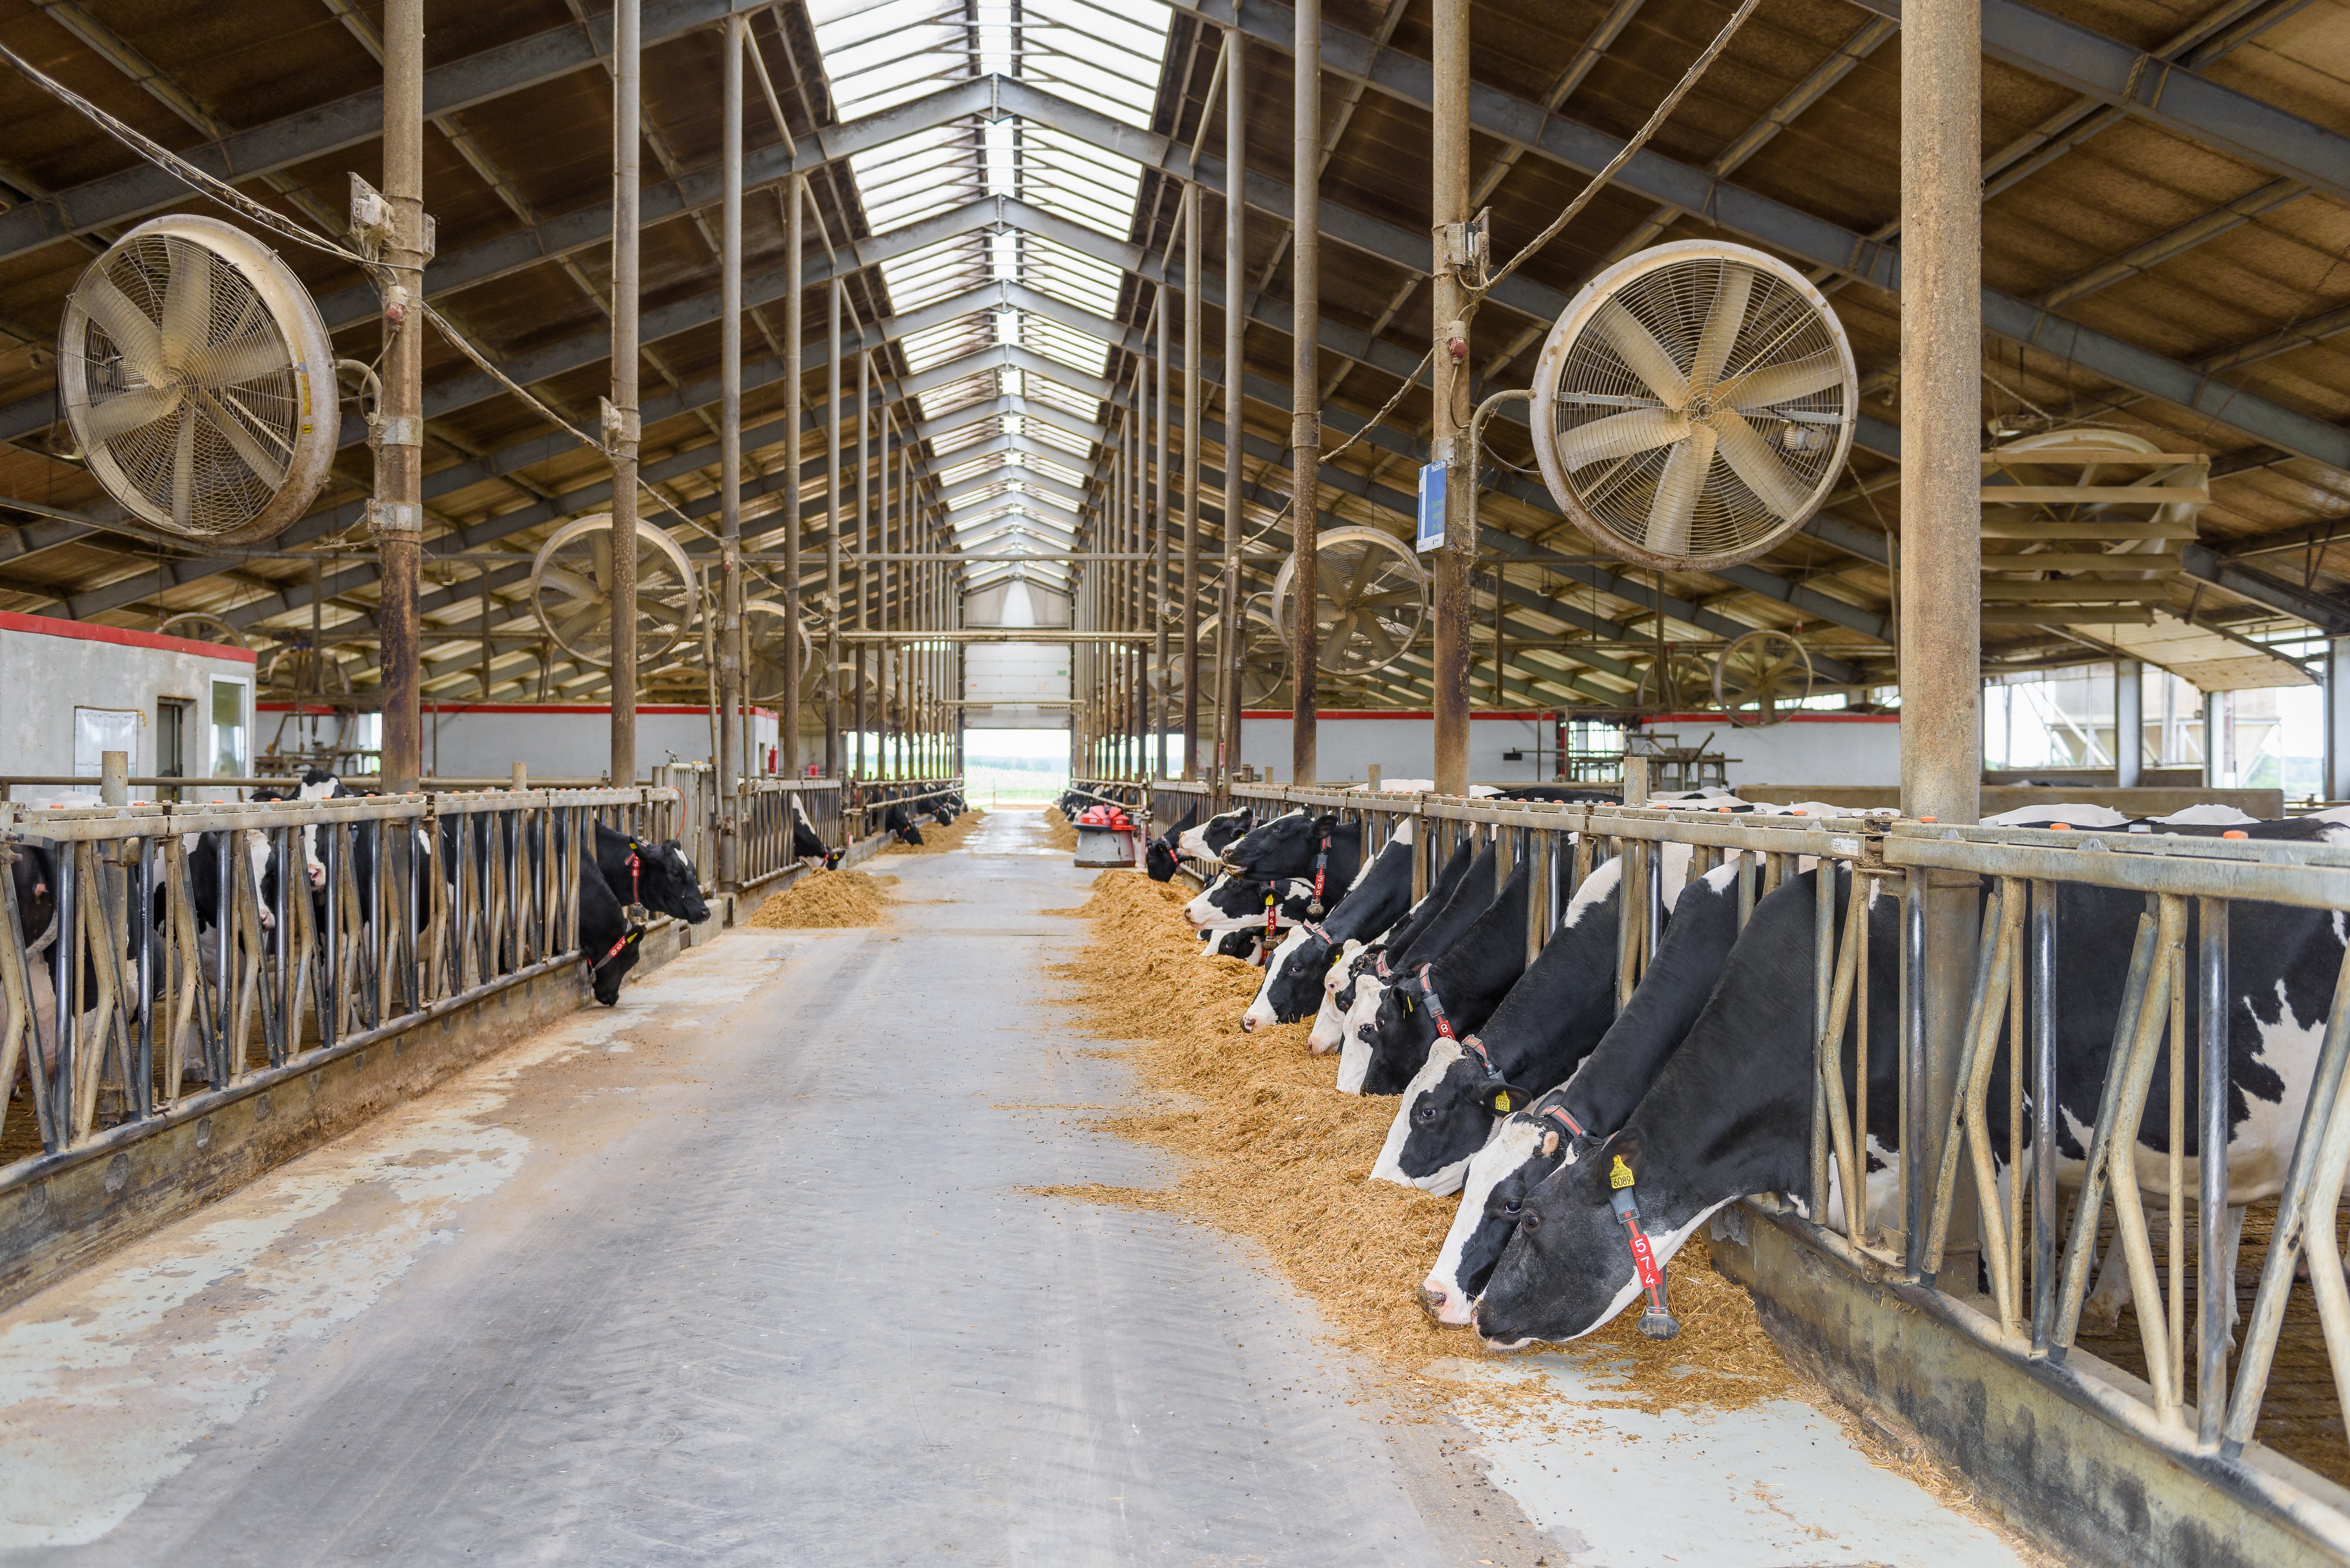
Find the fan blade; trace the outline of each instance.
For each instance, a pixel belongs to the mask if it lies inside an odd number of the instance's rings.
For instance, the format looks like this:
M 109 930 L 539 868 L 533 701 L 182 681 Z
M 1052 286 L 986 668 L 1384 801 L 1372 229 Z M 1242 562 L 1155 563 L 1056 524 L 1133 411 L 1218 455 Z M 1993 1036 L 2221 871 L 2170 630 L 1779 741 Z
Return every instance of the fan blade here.
M 1357 607 L 1370 609 L 1380 608 L 1397 608 L 1419 605 L 1423 598 L 1417 589 L 1406 587 L 1390 591 L 1367 595 L 1357 602 Z
M 544 571 L 541 577 L 542 586 L 556 587 L 570 598 L 601 604 L 607 602 L 608 597 L 602 587 L 565 566 L 550 564 Z
M 211 388 L 234 386 L 251 381 L 289 366 L 290 354 L 283 338 L 272 328 L 267 328 L 201 351 L 187 368 L 200 385 Z
M 1399 650 L 1399 639 L 1387 628 L 1375 620 L 1370 622 L 1365 639 L 1368 646 L 1368 657 L 1374 664 L 1382 664 L 1391 659 Z
M 194 410 L 183 406 L 179 414 L 180 422 L 175 440 L 172 470 L 172 517 L 174 527 L 184 533 L 191 528 L 194 499 L 195 462 L 194 441 L 196 428 Z
M 1716 383 L 1742 327 L 1754 278 L 1752 271 L 1742 265 L 1729 263 L 1722 267 L 1714 301 L 1700 336 L 1690 377 L 1690 386 L 1697 390 L 1711 390 Z
M 1715 455 L 1715 431 L 1710 424 L 1694 424 L 1687 440 L 1674 448 L 1658 486 L 1642 543 L 1648 551 L 1660 556 L 1678 556 L 1688 553 L 1693 514 Z
M 120 350 L 125 363 L 139 379 L 151 386 L 161 386 L 171 379 L 163 364 L 161 335 L 152 319 L 101 273 L 76 297 L 87 314 L 102 327 Z
M 166 236 L 165 245 L 170 263 L 169 279 L 163 302 L 161 334 L 162 361 L 174 370 L 189 370 L 209 341 L 212 312 L 211 254 L 203 248 L 177 237 Z
M 142 387 L 121 392 L 90 407 L 87 416 L 88 433 L 92 442 L 103 442 L 171 415 L 182 404 L 183 394 L 174 387 Z
M 1629 456 L 1679 441 L 1690 432 L 1690 421 L 1684 414 L 1667 410 L 1638 410 L 1613 415 L 1559 433 L 1558 445 L 1562 463 L 1570 472 L 1596 462 Z
M 687 618 L 685 612 L 657 598 L 639 598 L 638 608 L 640 614 L 664 622 L 673 629 L 682 630 Z
M 1594 319 L 1593 327 L 1605 337 L 1628 367 L 1669 409 L 1679 410 L 1688 402 L 1690 385 L 1672 356 L 1639 321 L 1612 298 L 1600 307 Z
M 598 625 L 608 618 L 602 605 L 581 602 L 576 602 L 547 612 L 547 618 L 550 628 L 558 639 L 567 640 L 576 628 Z
M 1731 387 L 1731 403 L 1739 410 L 1751 410 L 1803 398 L 1841 383 L 1844 373 L 1840 358 L 1834 354 L 1823 353 L 1803 359 L 1762 367 L 1741 378 Z
M 606 530 L 591 534 L 588 539 L 593 576 L 600 592 L 609 593 L 613 580 L 611 536 L 608 525 Z
M 1718 434 L 1720 453 L 1755 495 L 1783 519 L 1794 517 L 1808 500 L 1813 489 L 1787 468 L 1771 450 L 1767 442 L 1734 408 L 1717 407 L 1710 421 Z
M 274 490 L 284 483 L 286 470 L 276 455 L 265 450 L 244 426 L 207 391 L 199 389 L 196 393 L 198 404 L 241 459 Z

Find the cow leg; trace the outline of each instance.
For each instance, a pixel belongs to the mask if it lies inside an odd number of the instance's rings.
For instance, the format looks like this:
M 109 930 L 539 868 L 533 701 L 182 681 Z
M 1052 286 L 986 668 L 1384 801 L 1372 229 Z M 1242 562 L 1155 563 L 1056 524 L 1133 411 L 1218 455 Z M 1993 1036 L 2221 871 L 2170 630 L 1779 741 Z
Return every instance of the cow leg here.
M 2116 1238 L 2101 1260 L 2096 1260 L 2098 1272 L 2093 1288 L 2084 1302 L 2081 1319 L 2099 1325 L 2108 1333 L 2117 1328 L 2120 1314 L 2134 1299 L 2126 1258 L 2126 1250 Z M 2076 1193 L 2074 1223 L 2097 1224 L 2100 1215 L 2077 1213 L 2081 1202 Z M 2093 1238 L 2091 1244 L 2094 1257 L 2096 1243 Z
M 2228 1283 L 2228 1348 L 2231 1354 L 2237 1347 L 2234 1331 L 2241 1322 L 2241 1308 L 2235 1281 L 2242 1230 L 2247 1213 L 2247 1205 L 2230 1205 L 2225 1222 L 2224 1272 Z

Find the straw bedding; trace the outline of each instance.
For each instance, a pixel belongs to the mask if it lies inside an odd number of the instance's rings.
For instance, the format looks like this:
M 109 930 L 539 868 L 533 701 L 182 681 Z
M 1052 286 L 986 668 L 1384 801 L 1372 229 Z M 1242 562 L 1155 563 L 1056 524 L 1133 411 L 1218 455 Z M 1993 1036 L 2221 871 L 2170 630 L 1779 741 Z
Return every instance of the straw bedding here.
M 1180 1214 L 1251 1238 L 1263 1246 L 1288 1280 L 1316 1300 L 1343 1344 L 1373 1356 L 1388 1374 L 1410 1379 L 1435 1361 L 1480 1354 L 1471 1333 L 1434 1325 L 1418 1307 L 1415 1291 L 1440 1250 L 1458 1201 L 1367 1179 L 1399 1102 L 1336 1092 L 1336 1057 L 1315 1058 L 1305 1050 L 1305 1023 L 1242 1033 L 1237 1022 L 1262 974 L 1239 960 L 1197 957 L 1196 941 L 1174 915 L 1183 893 L 1126 870 L 1103 872 L 1083 912 L 1091 929 L 1083 959 L 1063 969 L 1085 1026 L 1096 1036 L 1137 1044 L 1111 1054 L 1137 1067 L 1154 1101 L 1146 1109 L 1109 1119 L 1110 1129 L 1182 1156 L 1183 1176 L 1168 1192 L 1099 1187 L 1055 1189 L 1062 1195 Z M 1796 1381 L 1764 1334 L 1745 1290 L 1713 1272 L 1703 1239 L 1693 1239 L 1670 1265 L 1671 1293 L 1684 1332 L 1666 1345 L 1639 1337 L 1630 1312 L 1579 1344 L 1616 1364 L 1621 1400 L 1652 1409 L 1696 1406 L 1734 1408 L 1792 1393 Z M 1495 1380 L 1490 1397 L 1508 1401 L 1515 1380 Z
M 760 929 L 840 929 L 878 925 L 887 918 L 890 898 L 886 888 L 896 882 L 895 877 L 877 877 L 860 871 L 812 870 L 804 874 L 792 887 L 769 898 L 744 923 Z

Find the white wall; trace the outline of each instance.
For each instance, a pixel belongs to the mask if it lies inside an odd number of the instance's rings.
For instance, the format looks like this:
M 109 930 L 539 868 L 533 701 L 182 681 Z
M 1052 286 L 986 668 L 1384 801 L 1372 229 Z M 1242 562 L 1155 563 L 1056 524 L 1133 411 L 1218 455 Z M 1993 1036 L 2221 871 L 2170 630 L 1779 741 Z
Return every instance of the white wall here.
M 1316 719 L 1317 772 L 1321 782 L 1363 781 L 1371 763 L 1380 765 L 1384 778 L 1428 777 L 1433 774 L 1432 718 L 1425 711 L 1372 715 L 1324 712 Z M 1547 753 L 1555 730 L 1554 722 L 1531 711 L 1471 714 L 1469 777 L 1478 783 L 1531 783 L 1550 778 L 1553 763 L 1547 754 L 1536 760 L 1538 741 Z M 1291 778 L 1292 722 L 1286 711 L 1273 714 L 1243 714 L 1242 761 L 1286 782 Z M 1523 761 L 1503 761 L 1503 752 L 1523 749 Z
M 182 699 L 192 705 L 192 721 L 185 739 L 186 774 L 194 778 L 213 775 L 219 738 L 212 722 L 214 681 L 233 683 L 244 734 L 244 770 L 249 772 L 254 742 L 255 656 L 250 652 L 192 640 L 32 616 L 0 614 L 0 770 L 15 775 L 76 775 L 76 709 L 84 708 L 126 716 L 120 726 L 132 738 L 130 772 L 136 776 L 154 775 L 158 765 L 157 715 L 161 699 Z M 83 798 L 96 794 L 95 784 L 86 790 L 29 785 L 11 791 L 17 801 Z M 234 799 L 235 789 L 188 789 L 188 799 Z M 87 775 L 96 776 L 95 759 L 85 759 Z M 136 790 L 133 798 L 147 798 L 151 791 Z
M 1071 688 L 1069 647 L 1062 644 L 978 643 L 965 647 L 963 660 L 963 695 L 967 704 L 987 704 L 965 707 L 966 723 L 974 728 L 1058 728 L 1066 724 Z
M 429 775 L 443 777 L 505 777 L 515 762 L 523 762 L 534 778 L 602 778 L 610 763 L 609 708 L 601 704 L 426 704 L 423 714 L 425 767 Z M 707 762 L 711 755 L 710 720 L 705 708 L 679 705 L 643 705 L 638 711 L 638 761 L 640 773 L 670 762 Z M 754 710 L 754 731 L 763 772 L 766 752 L 778 743 L 775 713 Z
M 1726 769 L 1730 783 L 1896 784 L 1900 781 L 1898 716 L 1804 712 L 1772 726 L 1736 730 L 1715 715 L 1677 716 L 1651 722 L 1648 732 L 1673 743 L 1705 746 L 1731 759 Z M 1426 777 L 1433 774 L 1432 720 L 1425 711 L 1378 714 L 1324 712 L 1317 722 L 1318 774 L 1322 782 L 1361 781 L 1375 762 L 1387 778 Z M 1469 773 L 1473 782 L 1495 784 L 1547 781 L 1554 772 L 1555 721 L 1529 712 L 1472 714 Z M 1287 781 L 1291 771 L 1291 721 L 1284 713 L 1243 715 L 1243 761 Z M 1504 751 L 1523 750 L 1523 761 L 1503 761 Z

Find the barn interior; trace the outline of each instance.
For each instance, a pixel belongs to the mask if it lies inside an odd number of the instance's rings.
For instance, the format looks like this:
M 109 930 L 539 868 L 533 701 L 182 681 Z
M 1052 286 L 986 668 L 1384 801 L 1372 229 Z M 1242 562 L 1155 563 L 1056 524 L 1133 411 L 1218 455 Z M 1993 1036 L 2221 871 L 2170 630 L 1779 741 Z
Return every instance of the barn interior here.
M 1419 824 L 1585 875 L 1600 811 L 1705 792 L 1857 815 L 1800 853 L 1904 894 L 1903 1061 L 1939 1151 L 1966 1147 L 1966 1075 L 1980 1106 L 2026 917 L 2073 875 L 2148 895 L 2142 942 L 2169 961 L 2164 1075 L 2227 1072 L 2190 975 L 2226 972 L 2225 898 L 2350 910 L 2350 853 L 2323 836 L 2350 783 L 2350 4 L 2332 0 L 0 0 L 0 846 L 26 842 L 34 811 L 226 809 L 314 782 L 437 813 L 497 786 L 689 845 L 723 926 L 966 794 L 992 732 L 1051 732 L 1070 809 L 1115 812 L 1121 866 L 1186 813 L 1354 810 L 1319 786 L 1393 784 Z M 1958 1324 L 1950 1349 L 1850 1376 L 1957 1386 L 1992 1341 L 2018 1410 L 2070 1411 L 2133 1458 L 2033 1484 L 1906 1393 L 1869 1406 L 1898 1449 L 1985 1481 L 2004 1530 L 2119 1562 L 2350 1561 L 2344 1413 L 2350 1294 L 2292 1273 L 2333 1232 L 2308 1196 L 2350 1165 L 2349 1008 L 2318 1011 L 2277 1168 L 2244 1241 L 2241 1299 L 2297 1303 L 2231 1407 L 2219 1224 L 2228 1179 L 2169 1160 L 2173 1218 L 2133 1280 L 2169 1279 L 2167 1351 L 2131 1324 L 2058 1343 L 2026 1312 L 1985 1339 L 1956 1307 L 2024 1290 L 1922 1269 L 1924 1153 L 1902 1164 L 1908 1251 L 1842 1245 L 1815 1224 L 1740 1274 L 1824 1368 L 1864 1355 L 1818 1324 L 1845 1299 Z M 0 1222 L 80 1168 L 99 1215 L 120 1189 L 93 1155 L 195 1118 L 91 1070 L 86 1104 L 0 1123 Z M 565 940 L 432 959 L 409 1027 L 539 984 Z M 2110 846 L 2074 830 L 2166 821 L 2298 833 L 2176 869 L 2083 870 Z M 290 1003 L 266 1064 L 213 1068 L 204 1094 L 268 1097 L 304 1054 L 373 1044 Z M 1851 1550 L 2026 1561 L 1926 1515 Z M 2022 1204 L 1956 1198 L 1959 1256 L 2025 1247 Z M 11 1305 L 67 1244 L 35 1219 L 18 1273 L 0 1240 L 0 1394 Z M 1034 996 L 961 957 L 948 978 L 1045 1031 Z M 857 1016 L 910 1051 L 964 1015 L 934 996 L 906 1024 Z M 1761 857 L 1768 832 L 1681 824 L 1679 843 Z M 1547 785 L 1573 827 L 1470 802 Z M 1515 1563 L 1567 1536 L 1436 1534 Z M 1352 1560 L 1351 1523 L 1321 1508 L 1309 1562 Z M 1128 1560 L 1073 1534 L 1007 1561 Z M 1853 1278 L 1815 1300 L 1780 1287 L 1825 1256 Z M 2182 1477 L 2144 1521 L 2125 1499 L 2144 1476 Z M 2030 1289 L 2060 1302 L 2053 1218 Z M 1175 1490 L 1202 1517 L 1229 1500 L 1200 1472 Z M 698 962 L 683 917 L 644 950 Z M 1984 817 L 2057 803 L 2010 843 Z M 1929 823 L 1959 846 L 1893 862 Z M 1067 898 L 1022 880 L 1039 919 Z M 1827 1112 L 1812 1144 L 1826 1204 Z

